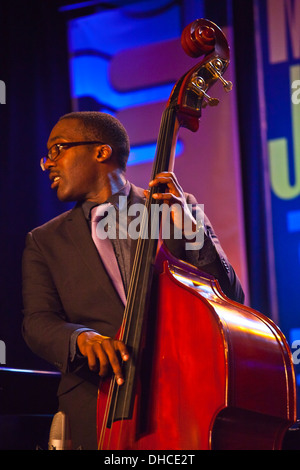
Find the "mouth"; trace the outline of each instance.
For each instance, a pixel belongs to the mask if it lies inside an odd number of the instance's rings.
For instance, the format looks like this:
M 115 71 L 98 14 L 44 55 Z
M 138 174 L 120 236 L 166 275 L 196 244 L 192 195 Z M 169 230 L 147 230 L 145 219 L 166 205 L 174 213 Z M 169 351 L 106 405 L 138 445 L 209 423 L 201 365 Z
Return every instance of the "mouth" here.
M 55 175 L 50 175 L 50 179 L 52 180 L 51 189 L 55 189 L 59 184 L 61 178 L 59 177 L 61 176 Z

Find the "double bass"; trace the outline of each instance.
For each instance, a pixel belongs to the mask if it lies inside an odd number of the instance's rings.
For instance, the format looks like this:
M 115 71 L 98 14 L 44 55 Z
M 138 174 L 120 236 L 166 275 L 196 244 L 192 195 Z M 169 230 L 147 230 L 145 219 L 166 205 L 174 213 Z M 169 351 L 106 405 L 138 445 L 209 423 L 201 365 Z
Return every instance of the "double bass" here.
M 119 387 L 113 377 L 100 382 L 98 395 L 97 418 L 99 450 L 238 450 L 281 449 L 286 430 L 296 421 L 296 393 L 294 369 L 288 344 L 280 329 L 267 317 L 252 309 L 227 298 L 214 278 L 171 254 L 162 240 L 140 236 L 138 241 L 124 316 L 118 335 L 127 345 L 131 354 L 130 360 L 123 363 L 125 383 Z M 229 64 L 229 45 L 221 29 L 211 21 L 199 19 L 187 26 L 182 33 L 181 42 L 185 52 L 194 58 L 203 57 L 198 63 L 178 80 L 174 87 L 162 116 L 152 174 L 173 170 L 175 149 L 178 132 L 182 126 L 193 132 L 198 130 L 202 109 L 206 105 L 215 106 L 218 102 L 207 94 L 209 88 L 220 80 L 228 92 L 233 85 L 222 77 Z M 142 227 L 149 229 L 151 205 L 160 203 L 151 197 L 159 188 L 150 188 L 150 198 L 146 202 Z

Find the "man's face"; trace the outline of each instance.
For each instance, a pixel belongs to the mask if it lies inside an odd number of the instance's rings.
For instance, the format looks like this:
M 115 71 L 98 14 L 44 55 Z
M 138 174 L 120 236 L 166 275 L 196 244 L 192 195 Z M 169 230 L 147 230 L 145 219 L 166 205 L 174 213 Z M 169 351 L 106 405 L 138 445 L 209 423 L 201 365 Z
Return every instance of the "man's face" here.
M 99 152 L 99 145 L 84 145 L 67 148 L 61 148 L 58 160 L 54 161 L 47 160 L 45 164 L 45 169 L 49 171 L 49 176 L 52 182 L 51 188 L 57 190 L 57 195 L 58 199 L 65 202 L 72 201 L 93 200 L 100 189 L 99 169 L 100 165 L 97 161 L 97 156 Z M 93 140 L 85 135 L 84 128 L 79 119 L 64 119 L 55 125 L 49 137 L 47 145 L 48 149 L 55 144 L 71 142 L 79 142 Z

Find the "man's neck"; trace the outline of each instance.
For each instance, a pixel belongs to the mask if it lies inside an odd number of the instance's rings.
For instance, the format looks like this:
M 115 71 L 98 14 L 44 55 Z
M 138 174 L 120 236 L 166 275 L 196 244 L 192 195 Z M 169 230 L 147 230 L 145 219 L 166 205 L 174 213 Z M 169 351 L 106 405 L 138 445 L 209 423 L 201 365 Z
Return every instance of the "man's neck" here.
M 123 188 L 126 183 L 126 177 L 124 171 L 118 168 L 106 173 L 102 178 L 100 185 L 100 189 L 98 193 L 94 196 L 88 198 L 89 201 L 96 202 L 100 204 L 108 200 L 109 197 L 114 194 L 119 192 Z
M 110 189 L 110 195 L 114 194 L 120 191 L 120 190 L 126 183 L 126 178 L 125 174 L 122 170 L 118 169 L 116 169 L 108 174 L 107 177 L 108 182 L 107 187 L 111 188 Z

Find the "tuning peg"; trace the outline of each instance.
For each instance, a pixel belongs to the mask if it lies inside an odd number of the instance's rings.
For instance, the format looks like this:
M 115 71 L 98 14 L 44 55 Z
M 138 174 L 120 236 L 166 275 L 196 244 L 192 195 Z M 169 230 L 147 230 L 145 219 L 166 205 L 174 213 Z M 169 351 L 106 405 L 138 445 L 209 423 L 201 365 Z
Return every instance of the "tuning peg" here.
M 219 59 L 217 59 L 213 62 L 208 62 L 208 64 L 207 65 L 210 70 L 222 83 L 226 92 L 230 92 L 232 90 L 233 86 L 233 85 L 231 81 L 226 81 L 221 74 L 220 71 L 223 67 L 223 64 L 221 60 Z
M 213 98 L 208 95 L 205 93 L 203 93 L 203 94 L 207 101 L 203 101 L 202 106 L 204 109 L 207 105 L 207 104 L 212 107 L 215 106 L 217 106 L 219 104 L 219 100 L 217 98 Z
M 218 75 L 218 79 L 221 81 L 226 92 L 230 92 L 232 90 L 233 86 L 232 82 L 230 81 L 226 81 L 219 73 Z
M 202 106 L 204 109 L 207 105 L 208 104 L 210 106 L 215 106 L 219 104 L 219 100 L 217 98 L 213 98 L 208 95 L 204 90 L 202 87 L 205 85 L 205 81 L 200 77 L 198 77 L 192 81 L 192 83 L 197 90 L 198 93 L 203 96 L 206 100 L 207 101 L 203 101 Z

